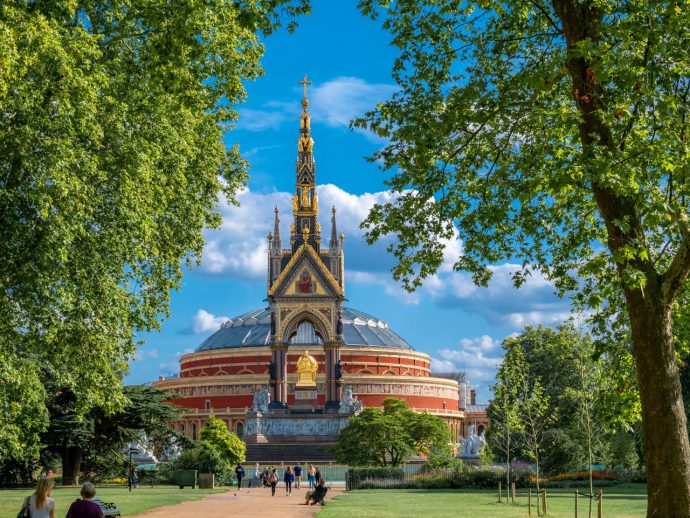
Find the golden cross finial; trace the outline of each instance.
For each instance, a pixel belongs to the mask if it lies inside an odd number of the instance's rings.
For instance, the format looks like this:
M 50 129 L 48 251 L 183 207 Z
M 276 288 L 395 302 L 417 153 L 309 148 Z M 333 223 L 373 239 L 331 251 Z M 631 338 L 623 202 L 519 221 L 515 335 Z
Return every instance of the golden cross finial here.
M 303 85 L 304 89 L 304 99 L 307 99 L 307 85 L 312 84 L 312 81 L 308 81 L 307 79 L 307 75 L 305 72 L 304 79 L 302 80 L 297 83 Z

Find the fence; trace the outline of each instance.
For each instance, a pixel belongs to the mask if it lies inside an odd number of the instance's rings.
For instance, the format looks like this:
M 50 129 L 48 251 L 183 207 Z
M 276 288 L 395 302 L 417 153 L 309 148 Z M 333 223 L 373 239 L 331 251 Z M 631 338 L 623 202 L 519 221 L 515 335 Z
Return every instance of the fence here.
M 533 494 L 536 507 L 537 516 L 547 516 L 547 489 L 542 489 L 537 491 L 530 488 L 527 492 L 528 504 L 528 516 L 532 516 L 533 503 Z M 597 518 L 603 518 L 603 493 L 600 489 L 596 494 L 582 493 L 575 489 L 575 518 L 579 518 L 579 498 L 587 498 L 590 507 L 593 501 L 597 501 Z M 509 490 L 506 486 L 505 497 L 505 502 L 516 503 L 516 484 L 511 482 Z M 503 487 L 501 481 L 498 484 L 498 502 L 501 503 L 503 498 Z M 591 517 L 591 506 L 587 515 Z

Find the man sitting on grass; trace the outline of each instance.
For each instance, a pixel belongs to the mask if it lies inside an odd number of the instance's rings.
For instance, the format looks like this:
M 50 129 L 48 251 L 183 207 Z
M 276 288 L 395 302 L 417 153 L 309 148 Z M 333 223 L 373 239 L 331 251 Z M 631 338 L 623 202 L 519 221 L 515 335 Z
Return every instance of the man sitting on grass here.
M 321 477 L 317 485 L 313 491 L 307 491 L 305 499 L 305 505 L 309 505 L 311 499 L 312 501 L 312 505 L 316 503 L 321 501 L 327 492 L 327 488 L 325 486 L 325 480 Z

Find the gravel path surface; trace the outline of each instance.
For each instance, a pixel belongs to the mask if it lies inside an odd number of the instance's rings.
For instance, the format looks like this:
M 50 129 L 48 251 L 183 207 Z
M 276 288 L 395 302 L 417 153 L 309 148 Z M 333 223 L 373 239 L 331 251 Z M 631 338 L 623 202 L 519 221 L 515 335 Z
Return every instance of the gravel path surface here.
M 291 496 L 286 496 L 284 488 L 278 486 L 275 494 L 272 498 L 270 488 L 255 488 L 238 490 L 234 488 L 225 493 L 213 494 L 201 500 L 189 501 L 175 505 L 162 507 L 137 515 L 138 518 L 222 518 L 236 516 L 238 512 L 246 516 L 270 516 L 282 518 L 313 517 L 321 507 L 320 505 L 312 506 L 303 505 L 306 489 L 293 490 Z M 329 487 L 326 499 L 328 501 L 336 495 L 344 492 L 344 486 Z

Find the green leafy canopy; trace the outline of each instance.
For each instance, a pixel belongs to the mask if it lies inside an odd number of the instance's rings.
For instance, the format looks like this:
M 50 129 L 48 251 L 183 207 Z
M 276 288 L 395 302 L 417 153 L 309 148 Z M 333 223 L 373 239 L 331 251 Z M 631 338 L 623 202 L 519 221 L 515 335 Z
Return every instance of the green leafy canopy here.
M 226 150 L 224 136 L 238 118 L 234 106 L 245 99 L 244 81 L 261 76 L 262 34 L 268 34 L 284 23 L 293 28 L 294 16 L 308 11 L 308 0 L 178 1 L 116 0 L 108 3 L 92 0 L 11 0 L 0 5 L 0 267 L 0 358 L 12 358 L 12 362 L 46 361 L 78 394 L 82 412 L 96 403 L 114 409 L 124 405 L 119 383 L 135 350 L 135 332 L 158 329 L 160 320 L 168 315 L 169 291 L 180 286 L 183 265 L 192 266 L 200 260 L 203 245 L 202 228 L 217 226 L 221 220 L 215 209 L 221 194 L 234 203 L 234 193 L 245 183 L 247 166 L 236 146 Z M 0 407 L 0 428 L 17 417 L 12 405 Z M 0 452 L 22 439 L 16 434 L 3 438 Z M 39 381 L 34 372 L 32 380 L 23 384 L 28 394 Z M 12 383 L 2 371 L 0 393 Z

